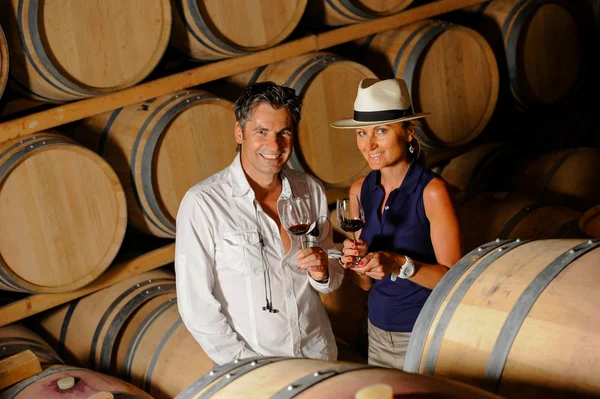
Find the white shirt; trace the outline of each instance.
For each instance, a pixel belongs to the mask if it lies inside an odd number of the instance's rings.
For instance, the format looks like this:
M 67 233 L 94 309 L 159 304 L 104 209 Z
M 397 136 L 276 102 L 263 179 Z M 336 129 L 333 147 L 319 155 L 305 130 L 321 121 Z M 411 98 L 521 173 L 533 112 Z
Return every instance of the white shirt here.
M 182 200 L 177 217 L 175 270 L 179 312 L 186 326 L 210 358 L 218 364 L 253 356 L 272 356 L 303 357 L 328 360 L 337 360 L 337 348 L 329 320 L 318 293 L 328 293 L 340 287 L 344 275 L 342 267 L 330 256 L 336 254 L 330 233 L 320 246 L 329 253 L 329 281 L 319 284 L 304 271 L 297 270 L 296 254 L 300 246 L 299 238 L 293 237 L 290 252 L 285 253 L 277 225 L 261 208 L 246 178 L 238 154 L 230 166 L 191 188 Z M 286 169 L 282 174 L 282 192 L 279 199 L 295 196 L 308 199 L 313 218 L 327 214 L 327 204 L 322 185 L 314 178 L 304 173 Z M 272 313 L 261 310 L 266 303 L 265 286 L 269 289 L 269 278 L 273 306 L 279 313 Z M 261 239 L 265 246 L 261 252 Z M 264 252 L 264 264 L 260 255 Z

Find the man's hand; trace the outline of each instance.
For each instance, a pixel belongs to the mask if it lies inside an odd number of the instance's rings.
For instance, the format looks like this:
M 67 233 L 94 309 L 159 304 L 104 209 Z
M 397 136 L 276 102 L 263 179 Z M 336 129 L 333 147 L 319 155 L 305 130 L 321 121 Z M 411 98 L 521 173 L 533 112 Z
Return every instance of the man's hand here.
M 400 267 L 405 263 L 405 256 L 395 253 L 381 251 L 370 253 L 360 260 L 359 267 L 353 269 L 356 273 L 368 276 L 374 279 L 381 280 L 386 276 L 393 272 L 399 274 Z
M 354 240 L 346 239 L 343 244 L 344 245 L 343 250 L 344 255 L 341 259 L 343 263 L 343 267 L 347 269 L 349 268 L 353 268 L 357 265 L 354 262 L 356 257 L 363 257 L 367 255 L 368 251 L 368 247 L 367 243 L 360 239 L 354 242 Z
M 328 255 L 321 247 L 310 247 L 298 251 L 296 258 L 298 261 L 298 269 L 303 270 L 307 270 L 312 278 L 317 281 L 322 281 L 327 279 L 329 275 L 328 270 Z

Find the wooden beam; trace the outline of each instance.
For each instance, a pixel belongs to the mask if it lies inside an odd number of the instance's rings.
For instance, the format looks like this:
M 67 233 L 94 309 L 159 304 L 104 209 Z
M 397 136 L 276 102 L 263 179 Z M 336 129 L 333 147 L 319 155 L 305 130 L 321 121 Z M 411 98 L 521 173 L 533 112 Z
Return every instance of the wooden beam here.
M 0 327 L 16 322 L 25 318 L 66 303 L 102 289 L 140 274 L 166 265 L 174 261 L 174 256 L 175 244 L 173 243 L 149 252 L 137 257 L 112 266 L 103 274 L 97 279 L 87 286 L 77 290 L 65 293 L 51 294 L 40 294 L 32 295 L 9 304 L 0 307 Z
M 41 366 L 38 357 L 30 350 L 26 350 L 21 352 L 0 361 L 0 390 L 8 387 L 24 380 L 41 372 L 42 372 Z
M 135 86 L 121 91 L 66 104 L 0 124 L 0 142 L 20 136 L 34 133 L 122 107 L 141 102 L 149 99 L 256 68 L 316 50 L 321 50 L 349 41 L 439 15 L 469 6 L 481 3 L 487 0 L 442 0 L 404 11 L 392 16 L 343 27 L 317 35 L 313 35 L 287 42 L 269 49 L 247 55 L 216 62 Z

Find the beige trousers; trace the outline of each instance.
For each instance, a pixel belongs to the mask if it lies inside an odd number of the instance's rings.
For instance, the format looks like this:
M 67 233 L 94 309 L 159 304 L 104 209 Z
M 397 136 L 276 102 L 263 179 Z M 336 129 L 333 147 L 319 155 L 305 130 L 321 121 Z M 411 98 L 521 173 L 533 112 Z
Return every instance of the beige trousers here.
M 405 358 L 411 333 L 389 332 L 378 328 L 368 321 L 368 335 L 369 339 L 368 352 L 368 364 L 383 367 L 394 368 L 402 370 L 404 366 Z

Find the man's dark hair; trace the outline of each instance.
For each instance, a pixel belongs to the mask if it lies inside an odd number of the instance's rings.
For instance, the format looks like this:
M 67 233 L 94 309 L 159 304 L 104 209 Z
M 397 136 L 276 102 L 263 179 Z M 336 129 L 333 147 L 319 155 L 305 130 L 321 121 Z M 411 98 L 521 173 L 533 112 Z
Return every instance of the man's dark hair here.
M 240 125 L 243 130 L 247 121 L 251 118 L 255 108 L 259 105 L 263 103 L 267 104 L 276 109 L 283 108 L 287 109 L 292 121 L 294 133 L 296 132 L 300 121 L 302 104 L 300 97 L 296 95 L 294 89 L 278 85 L 270 81 L 266 81 L 249 85 L 235 102 L 235 112 L 236 120 Z

